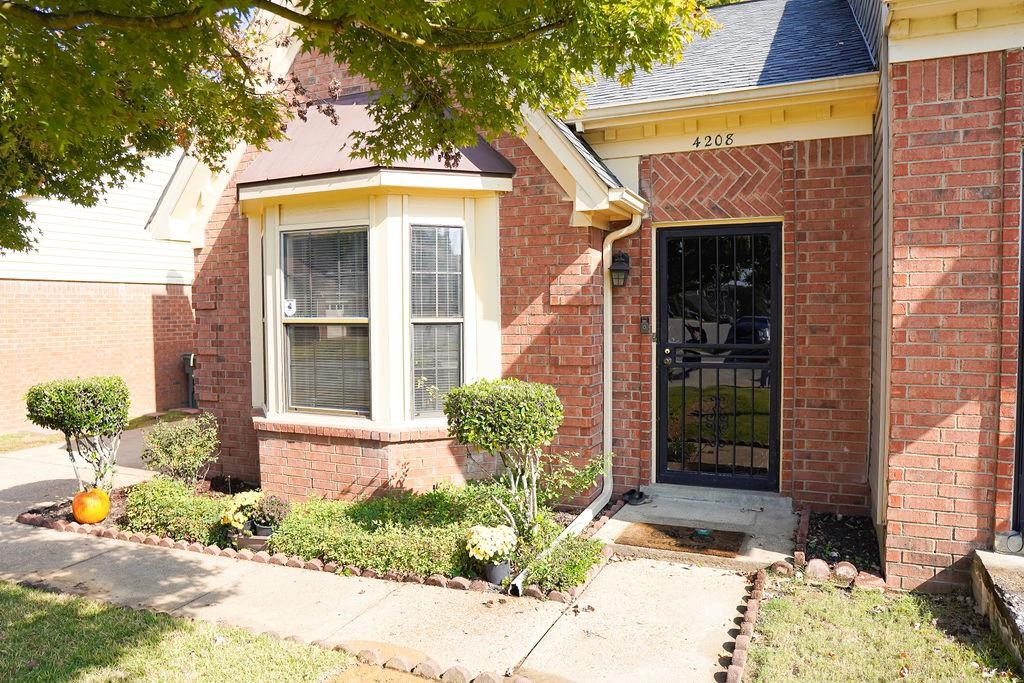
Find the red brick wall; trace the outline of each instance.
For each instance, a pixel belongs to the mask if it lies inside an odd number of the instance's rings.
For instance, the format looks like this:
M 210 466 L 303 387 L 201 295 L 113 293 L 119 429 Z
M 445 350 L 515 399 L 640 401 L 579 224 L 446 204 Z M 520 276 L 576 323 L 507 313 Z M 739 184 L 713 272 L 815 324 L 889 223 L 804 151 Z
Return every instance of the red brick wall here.
M 500 251 L 503 376 L 553 384 L 565 408 L 565 419 L 554 447 L 591 454 L 600 452 L 602 445 L 602 295 L 601 246 L 604 233 L 596 229 L 571 226 L 572 202 L 565 200 L 565 192 L 521 139 L 508 137 L 497 140 L 494 147 L 517 167 L 512 192 L 500 198 Z
M 1021 128 L 1021 50 L 919 61 L 892 66 L 893 210 L 893 316 L 888 516 L 885 565 L 891 586 L 941 590 L 967 581 L 971 550 L 992 545 L 993 532 L 1009 529 L 1012 480 L 1016 369 Z
M 185 405 L 186 393 L 181 354 L 192 350 L 193 326 L 189 287 L 178 285 L 160 285 L 0 280 L 0 356 L 7 366 L 0 374 L 0 431 L 35 429 L 25 418 L 24 392 L 33 384 L 53 379 L 117 374 L 125 378 L 131 393 L 131 415 L 135 415 Z
M 440 481 L 463 482 L 493 473 L 486 460 L 476 461 L 469 457 L 466 449 L 449 440 L 446 429 L 389 431 L 297 426 L 293 424 L 277 424 L 257 418 L 260 459 L 261 483 L 263 490 L 292 498 L 303 498 L 314 495 L 330 498 L 349 498 L 376 494 L 390 488 L 425 491 Z
M 868 507 L 867 471 L 871 224 L 871 141 L 869 136 L 854 137 L 651 156 L 641 160 L 641 189 L 651 201 L 654 222 L 783 216 L 782 429 L 781 492 L 820 509 L 862 514 Z M 630 284 L 615 293 L 615 451 L 618 456 L 616 484 L 630 486 L 651 481 L 652 452 L 651 340 L 639 332 L 639 316 L 651 314 L 653 239 L 651 223 L 646 220 L 640 232 L 616 245 L 634 256 Z
M 235 182 L 231 179 L 206 229 L 206 244 L 197 256 L 194 305 L 196 310 L 197 392 L 200 407 L 216 414 L 220 425 L 222 448 L 216 471 L 255 482 L 259 480 L 259 443 L 252 422 L 248 250 L 248 220 L 238 212 Z M 315 53 L 300 55 L 293 64 L 293 70 L 312 98 L 327 97 L 328 84 L 335 79 L 343 93 L 359 92 L 368 88 L 367 82 L 360 77 L 352 77 L 331 59 Z M 236 177 L 256 155 L 256 150 L 250 148 L 236 171 Z

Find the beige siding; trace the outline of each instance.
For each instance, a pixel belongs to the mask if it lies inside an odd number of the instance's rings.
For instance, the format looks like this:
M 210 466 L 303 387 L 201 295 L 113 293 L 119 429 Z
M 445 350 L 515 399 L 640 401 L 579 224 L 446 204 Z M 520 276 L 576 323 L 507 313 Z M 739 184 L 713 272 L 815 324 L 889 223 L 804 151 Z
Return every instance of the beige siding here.
M 886 522 L 887 494 L 887 466 L 889 421 L 887 417 L 889 387 L 888 382 L 891 333 L 891 148 L 890 139 L 891 101 L 886 50 L 883 44 L 881 55 L 881 73 L 879 100 L 875 115 L 873 174 L 873 245 L 872 266 L 871 379 L 869 466 L 869 480 L 872 490 L 872 509 L 876 526 Z
M 883 40 L 885 5 L 881 0 L 848 0 L 854 15 L 860 27 L 876 65 L 880 61 L 879 54 Z
M 29 252 L 0 254 L 0 279 L 163 284 L 192 284 L 194 269 L 193 251 L 190 242 L 155 239 L 146 225 L 177 164 L 180 154 L 150 160 L 148 172 L 142 179 L 110 192 L 97 206 L 85 208 L 65 202 L 46 200 L 30 200 L 29 205 L 36 215 L 37 248 Z

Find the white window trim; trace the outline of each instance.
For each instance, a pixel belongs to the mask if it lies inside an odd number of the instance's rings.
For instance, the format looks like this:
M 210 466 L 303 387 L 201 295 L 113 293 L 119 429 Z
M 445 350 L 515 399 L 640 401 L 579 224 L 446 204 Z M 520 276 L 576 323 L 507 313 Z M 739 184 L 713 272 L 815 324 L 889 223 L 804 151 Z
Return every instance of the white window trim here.
M 467 285 L 467 262 L 471 261 L 468 246 L 469 226 L 472 222 L 468 213 L 471 209 L 472 201 L 465 201 L 463 221 L 430 219 L 424 220 L 413 220 L 408 215 L 408 197 L 403 202 L 404 271 L 405 310 L 403 314 L 408 333 L 407 349 L 405 356 L 409 374 L 405 389 L 407 415 L 414 420 L 435 418 L 439 415 L 435 413 L 422 416 L 415 416 L 414 404 L 416 379 L 414 369 L 413 350 L 413 327 L 417 324 L 459 324 L 461 328 L 461 349 L 462 355 L 460 367 L 462 382 L 466 381 L 466 369 L 470 354 L 466 340 L 467 332 L 467 308 L 471 299 Z M 457 318 L 443 317 L 414 319 L 411 311 L 412 275 L 412 247 L 411 242 L 412 230 L 416 227 L 449 228 L 460 228 L 462 232 L 462 315 Z
M 250 230 L 250 295 L 253 408 L 271 419 L 293 423 L 358 428 L 429 428 L 445 424 L 442 416 L 413 417 L 412 321 L 410 291 L 411 225 L 463 228 L 463 260 L 462 381 L 501 377 L 501 359 L 498 234 L 498 197 L 494 193 L 453 196 L 448 193 L 418 193 L 362 195 L 355 202 L 349 192 L 325 201 L 323 195 L 313 197 L 291 196 L 247 207 Z M 280 261 L 283 231 L 367 226 L 368 250 L 371 410 L 369 416 L 288 409 L 284 328 L 281 310 L 284 282 Z M 459 208 L 461 219 L 415 214 L 414 199 L 443 200 L 446 196 L 450 206 Z M 305 206 L 304 202 L 317 205 L 316 219 L 282 223 L 284 209 Z M 342 204 L 350 208 L 360 201 L 365 203 L 365 218 L 343 218 Z M 338 205 L 338 219 L 330 219 L 332 201 Z

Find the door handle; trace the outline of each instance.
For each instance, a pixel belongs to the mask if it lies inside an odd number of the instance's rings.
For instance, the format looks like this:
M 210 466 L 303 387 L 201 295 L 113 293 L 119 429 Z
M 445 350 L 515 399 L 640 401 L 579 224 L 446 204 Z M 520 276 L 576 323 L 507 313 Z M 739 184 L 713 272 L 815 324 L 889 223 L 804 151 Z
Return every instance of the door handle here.
M 666 366 L 670 366 L 672 364 L 672 360 L 670 357 L 666 357 L 662 359 L 662 364 Z

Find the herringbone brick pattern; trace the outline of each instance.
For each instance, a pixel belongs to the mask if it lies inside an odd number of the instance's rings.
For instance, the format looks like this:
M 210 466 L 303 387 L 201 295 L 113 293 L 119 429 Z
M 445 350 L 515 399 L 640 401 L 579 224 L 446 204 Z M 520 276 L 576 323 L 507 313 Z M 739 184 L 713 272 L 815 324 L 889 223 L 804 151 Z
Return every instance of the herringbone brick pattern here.
M 780 216 L 783 211 L 782 146 L 777 144 L 709 150 L 698 153 L 679 153 L 651 157 L 651 178 L 652 216 L 655 221 L 710 219 L 749 216 Z

